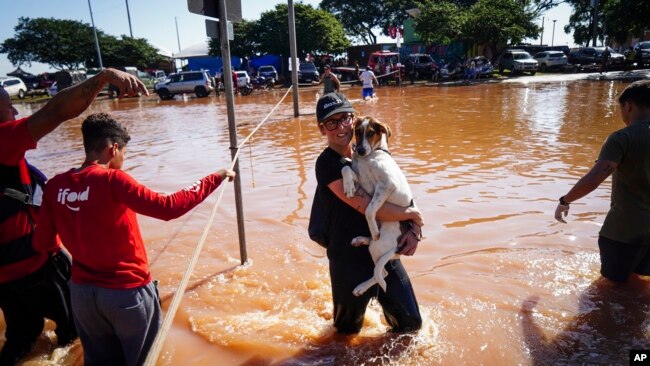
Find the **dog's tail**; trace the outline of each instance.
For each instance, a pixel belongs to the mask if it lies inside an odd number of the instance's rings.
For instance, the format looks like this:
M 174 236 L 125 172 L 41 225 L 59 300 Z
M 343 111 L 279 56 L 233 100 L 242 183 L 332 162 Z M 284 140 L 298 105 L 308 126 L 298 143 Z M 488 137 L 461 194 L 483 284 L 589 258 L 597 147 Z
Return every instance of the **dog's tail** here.
M 384 278 L 387 274 L 384 268 L 389 261 L 394 258 L 397 252 L 397 248 L 393 248 L 379 258 L 375 265 L 374 269 L 374 273 L 373 277 L 382 289 L 386 292 L 387 285 Z

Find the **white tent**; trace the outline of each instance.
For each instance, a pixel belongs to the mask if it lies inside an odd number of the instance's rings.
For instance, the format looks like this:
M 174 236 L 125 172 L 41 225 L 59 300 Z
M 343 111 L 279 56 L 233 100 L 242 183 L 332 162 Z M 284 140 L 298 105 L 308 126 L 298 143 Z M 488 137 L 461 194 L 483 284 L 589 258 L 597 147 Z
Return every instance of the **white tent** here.
M 209 51 L 208 41 L 206 40 L 205 42 L 196 44 L 183 49 L 177 53 L 173 54 L 173 58 L 188 58 L 193 57 L 208 56 L 209 54 L 208 49 Z
M 173 52 L 170 50 L 157 44 L 150 41 L 149 40 L 149 44 L 155 48 L 157 49 L 159 55 L 161 55 L 168 58 L 173 58 Z

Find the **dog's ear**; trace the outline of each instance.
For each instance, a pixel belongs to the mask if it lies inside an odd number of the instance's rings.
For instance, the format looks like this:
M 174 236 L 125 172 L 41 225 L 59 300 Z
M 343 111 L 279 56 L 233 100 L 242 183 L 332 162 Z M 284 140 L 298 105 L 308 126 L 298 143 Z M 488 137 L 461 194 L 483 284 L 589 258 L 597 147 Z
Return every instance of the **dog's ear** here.
M 356 129 L 363 121 L 366 117 L 364 116 L 358 116 L 354 119 L 353 124 L 353 129 Z
M 381 127 L 381 131 L 385 134 L 387 138 L 391 136 L 392 132 L 388 124 L 378 121 L 378 123 Z

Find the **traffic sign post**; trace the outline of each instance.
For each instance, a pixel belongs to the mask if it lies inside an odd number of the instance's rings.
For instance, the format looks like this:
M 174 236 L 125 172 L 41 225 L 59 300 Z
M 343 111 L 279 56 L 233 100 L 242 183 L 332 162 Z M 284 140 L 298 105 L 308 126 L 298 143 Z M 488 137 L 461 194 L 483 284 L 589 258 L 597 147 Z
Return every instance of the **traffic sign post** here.
M 192 13 L 218 19 L 220 19 L 219 12 L 219 0 L 187 0 L 188 6 L 188 10 Z M 237 23 L 242 21 L 241 0 L 226 0 L 225 5 L 227 12 L 227 20 Z
M 231 21 L 239 22 L 242 20 L 241 11 L 241 0 L 188 0 L 188 10 L 192 13 L 218 19 L 220 21 L 206 20 L 206 32 L 209 37 L 216 38 L 220 40 L 223 69 L 222 74 L 225 92 L 230 141 L 231 158 L 234 158 L 237 152 L 237 134 L 234 109 L 234 95 L 232 75 L 231 58 L 229 44 L 229 40 L 234 40 Z M 240 260 L 242 265 L 247 261 L 246 240 L 245 235 L 243 209 L 243 205 L 241 197 L 241 178 L 233 180 L 234 185 L 240 252 Z M 233 168 L 239 178 L 240 177 L 239 162 L 236 160 Z M 221 34 L 227 34 L 227 37 L 220 37 Z

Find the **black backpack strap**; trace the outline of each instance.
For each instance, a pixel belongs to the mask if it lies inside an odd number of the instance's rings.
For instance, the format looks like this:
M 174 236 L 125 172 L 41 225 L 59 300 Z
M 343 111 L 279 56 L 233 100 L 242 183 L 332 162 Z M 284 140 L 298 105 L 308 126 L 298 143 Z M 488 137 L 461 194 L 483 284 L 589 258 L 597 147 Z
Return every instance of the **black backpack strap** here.
M 22 203 L 28 205 L 32 205 L 32 198 L 29 194 L 19 191 L 15 189 L 3 187 L 0 187 L 0 191 L 4 196 L 17 200 Z

